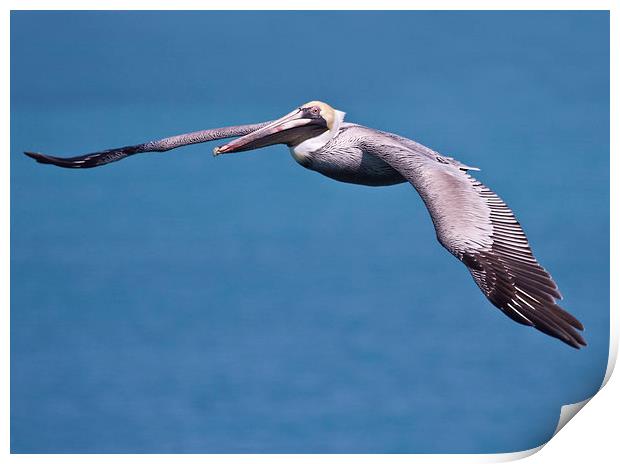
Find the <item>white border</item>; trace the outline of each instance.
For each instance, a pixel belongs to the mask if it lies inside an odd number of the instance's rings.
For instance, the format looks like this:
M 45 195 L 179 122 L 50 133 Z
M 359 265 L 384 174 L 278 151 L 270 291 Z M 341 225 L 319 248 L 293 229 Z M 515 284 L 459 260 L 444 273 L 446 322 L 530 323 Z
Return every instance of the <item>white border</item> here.
M 163 0 L 142 1 L 138 0 L 113 0 L 103 1 L 99 0 L 86 2 L 78 0 L 66 0 L 56 1 L 52 9 L 48 0 L 10 0 L 6 2 L 13 10 L 47 10 L 51 9 L 70 10 L 125 10 L 129 9 L 136 10 L 250 10 L 262 9 L 269 10 L 341 10 L 345 9 L 358 10 L 518 10 L 612 10 L 615 2 L 611 0 L 520 0 L 475 0 L 471 1 L 457 0 L 385 0 L 381 2 L 362 0 L 236 0 L 234 4 L 219 1 L 179 0 L 171 3 Z
M 10 323 L 10 287 L 9 283 L 10 221 L 10 106 L 9 70 L 10 56 L 10 10 L 51 9 L 49 1 L 9 0 L 3 17 L 1 61 L 5 63 L 1 96 L 3 107 L 0 137 L 6 148 L 4 156 L 0 157 L 2 181 L 0 187 L 2 194 L 0 203 L 3 239 L 0 246 L 2 281 L 3 308 L 0 341 L 2 348 L 0 359 L 0 372 L 2 376 L 0 403 L 2 418 L 0 422 L 0 449 L 9 461 L 32 462 L 100 462 L 115 459 L 160 463 L 177 461 L 236 463 L 240 461 L 279 462 L 322 462 L 353 461 L 357 463 L 390 461 L 411 462 L 466 462 L 478 463 L 510 461 L 532 455 L 542 447 L 515 453 L 476 455 L 366 455 L 182 455 L 10 455 L 9 427 Z M 416 1 L 402 1 L 384 0 L 379 4 L 365 0 L 348 0 L 236 1 L 234 6 L 224 2 L 178 0 L 174 2 L 125 0 L 91 1 L 87 8 L 84 1 L 66 0 L 54 2 L 54 9 L 94 9 L 105 10 L 129 9 L 142 10 L 147 9 L 168 10 L 191 9 L 235 10 L 250 9 L 284 9 L 288 10 L 347 9 L 387 10 L 393 9 L 440 10 L 580 10 L 611 10 L 611 128 L 619 128 L 617 83 L 619 78 L 618 69 L 618 46 L 620 40 L 617 2 L 598 0 L 585 1 L 573 0 L 558 1 L 544 0 L 499 1 L 483 0 L 465 2 L 456 0 Z M 566 463 L 601 460 L 605 462 L 618 453 L 616 433 L 618 420 L 613 414 L 619 412 L 620 383 L 615 378 L 594 398 L 589 406 L 581 413 L 579 421 L 573 421 L 545 447 L 545 451 L 530 458 L 530 462 L 553 462 L 559 459 Z M 617 357 L 618 339 L 618 289 L 613 284 L 618 282 L 618 246 L 614 237 L 618 236 L 618 217 L 612 206 L 611 217 L 611 343 L 607 370 L 603 386 L 609 381 Z M 617 175 L 619 164 L 616 156 L 610 160 L 611 204 L 616 206 L 618 196 Z M 615 153 L 618 143 L 617 133 L 611 130 L 611 152 Z M 570 408 L 563 408 L 563 415 L 570 414 Z M 559 422 L 558 432 L 562 427 L 563 417 Z

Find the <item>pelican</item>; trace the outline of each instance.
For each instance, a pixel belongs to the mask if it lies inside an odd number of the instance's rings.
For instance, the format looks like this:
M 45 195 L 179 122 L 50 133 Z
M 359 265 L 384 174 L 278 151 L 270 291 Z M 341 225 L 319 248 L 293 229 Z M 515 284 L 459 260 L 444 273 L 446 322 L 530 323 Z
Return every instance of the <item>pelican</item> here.
M 168 151 L 183 146 L 223 139 L 236 138 L 215 148 L 214 156 L 251 150 L 276 144 L 287 145 L 295 161 L 305 168 L 342 182 L 372 186 L 386 186 L 409 182 L 419 194 L 429 212 L 440 244 L 467 267 L 477 285 L 490 302 L 513 320 L 556 338 L 577 349 L 587 344 L 580 333 L 584 328 L 581 322 L 557 304 L 562 297 L 552 277 L 537 261 L 533 255 L 523 230 L 512 211 L 498 195 L 468 173 L 476 169 L 407 138 L 344 121 L 345 114 L 320 101 L 310 101 L 278 119 L 262 123 L 203 130 L 136 145 L 121 147 L 70 158 L 62 158 L 31 152 L 24 153 L 38 162 L 68 168 L 91 168 L 108 164 L 139 153 Z

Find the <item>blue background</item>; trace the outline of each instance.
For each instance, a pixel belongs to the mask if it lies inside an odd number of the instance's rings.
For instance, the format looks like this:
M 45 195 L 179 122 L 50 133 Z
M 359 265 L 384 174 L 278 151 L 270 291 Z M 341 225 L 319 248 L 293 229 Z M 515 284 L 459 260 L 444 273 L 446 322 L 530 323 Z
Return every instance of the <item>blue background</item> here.
M 597 392 L 607 364 L 609 320 L 609 17 L 606 12 L 324 13 L 211 13 L 15 12 L 11 22 L 11 446 L 13 452 L 503 452 L 537 447 L 554 433 L 561 405 L 579 401 Z M 140 155 L 96 170 L 64 170 L 36 164 L 20 153 L 26 149 L 68 156 L 199 129 L 273 119 L 314 98 L 348 112 L 347 120 L 405 135 L 484 170 L 477 174 L 516 210 L 539 260 L 553 274 L 565 298 L 563 306 L 584 322 L 589 347 L 580 351 L 508 319 L 484 299 L 464 267 L 436 243 L 431 221 L 415 191 L 408 184 L 378 189 L 338 183 L 298 167 L 282 146 L 212 159 L 212 144 L 187 147 L 163 154 Z

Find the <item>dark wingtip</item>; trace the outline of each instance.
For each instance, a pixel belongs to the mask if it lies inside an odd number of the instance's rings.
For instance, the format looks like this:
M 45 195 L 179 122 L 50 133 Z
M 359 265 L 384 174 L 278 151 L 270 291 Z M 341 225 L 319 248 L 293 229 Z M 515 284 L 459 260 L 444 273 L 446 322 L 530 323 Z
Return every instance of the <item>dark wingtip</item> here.
M 24 151 L 24 154 L 40 163 L 47 164 L 52 164 L 48 156 L 40 153 L 34 152 Z
M 82 168 L 93 167 L 97 164 L 91 163 L 89 159 L 85 157 L 65 158 L 60 158 L 36 152 L 23 151 L 25 155 L 33 159 L 39 163 L 45 164 L 49 164 L 65 168 Z
M 587 342 L 582 338 L 580 339 L 575 341 L 575 340 L 570 341 L 572 342 L 567 342 L 568 345 L 578 350 L 587 346 Z
M 577 334 L 579 335 L 579 337 L 577 341 L 581 346 L 579 348 L 588 346 L 587 342 L 586 341 L 581 334 Z
M 136 145 L 106 150 L 68 158 L 51 156 L 36 152 L 25 151 L 24 154 L 42 164 L 50 164 L 65 168 L 91 168 L 111 163 L 119 160 L 131 155 L 148 151 L 155 151 L 152 149 L 145 148 L 144 145 Z
M 582 334 L 573 330 L 569 330 L 569 336 L 560 337 L 556 337 L 563 341 L 570 346 L 576 349 L 580 349 L 587 346 L 587 341 L 583 338 Z

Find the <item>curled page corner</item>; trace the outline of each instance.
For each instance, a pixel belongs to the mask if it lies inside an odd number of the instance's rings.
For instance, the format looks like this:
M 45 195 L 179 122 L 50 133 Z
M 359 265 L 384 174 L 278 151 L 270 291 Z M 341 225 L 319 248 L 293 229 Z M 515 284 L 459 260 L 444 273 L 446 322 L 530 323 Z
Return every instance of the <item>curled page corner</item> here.
M 593 396 L 576 403 L 564 405 L 561 408 L 560 414 L 556 428 L 551 439 L 593 398 Z M 612 341 L 618 338 L 617 334 L 614 334 L 615 326 L 614 324 L 610 324 L 610 328 L 611 332 L 610 337 L 611 338 L 609 350 L 608 362 L 605 375 L 601 385 L 598 391 L 600 391 L 608 382 L 614 369 L 616 363 L 618 351 L 618 344 Z M 542 448 L 546 443 L 537 448 L 534 448 L 532 454 Z
M 528 457 L 536 453 L 542 449 L 546 445 L 543 444 L 536 447 L 526 450 L 514 452 L 491 455 L 493 460 L 492 462 L 510 462 L 520 460 Z
M 551 438 L 544 443 L 536 447 L 526 450 L 515 452 L 497 454 L 493 455 L 493 462 L 507 462 L 519 460 L 530 456 L 541 450 L 570 420 L 589 402 L 591 398 L 588 398 L 580 402 L 564 405 L 561 408 L 557 426 Z
M 564 405 L 562 406 L 558 423 L 553 435 L 554 436 L 590 401 L 591 397 L 584 400 L 576 403 Z

